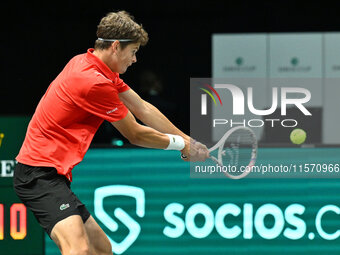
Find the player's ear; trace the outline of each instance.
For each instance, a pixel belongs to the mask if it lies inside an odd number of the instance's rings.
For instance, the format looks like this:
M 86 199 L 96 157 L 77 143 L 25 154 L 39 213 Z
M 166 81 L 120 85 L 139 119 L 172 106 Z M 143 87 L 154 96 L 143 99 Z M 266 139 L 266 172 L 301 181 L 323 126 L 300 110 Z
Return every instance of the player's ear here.
M 114 41 L 111 45 L 111 47 L 114 53 L 118 52 L 118 51 L 120 48 L 120 42 L 118 41 Z

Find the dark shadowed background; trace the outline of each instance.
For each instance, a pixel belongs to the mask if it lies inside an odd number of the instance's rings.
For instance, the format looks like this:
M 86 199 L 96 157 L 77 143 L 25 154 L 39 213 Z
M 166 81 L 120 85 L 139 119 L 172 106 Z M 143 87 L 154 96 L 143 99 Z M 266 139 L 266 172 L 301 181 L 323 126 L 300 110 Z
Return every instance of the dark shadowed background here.
M 125 10 L 134 15 L 137 22 L 142 23 L 150 38 L 149 43 L 138 52 L 136 64 L 129 68 L 128 72 L 120 77 L 146 99 L 158 107 L 180 128 L 189 133 L 189 77 L 211 77 L 211 33 L 289 32 L 324 31 L 339 31 L 340 27 L 339 4 L 326 2 L 282 1 L 175 1 L 97 1 L 93 2 L 79 1 L 33 1 L 11 2 L 2 7 L 1 56 L 2 63 L 1 74 L 2 79 L 0 115 L 32 115 L 39 100 L 50 83 L 74 55 L 83 53 L 94 44 L 96 37 L 96 27 L 100 20 L 109 11 Z M 107 141 L 106 132 L 111 132 L 111 127 L 107 126 L 100 129 L 94 141 L 101 142 Z M 157 84 L 155 89 L 148 84 Z

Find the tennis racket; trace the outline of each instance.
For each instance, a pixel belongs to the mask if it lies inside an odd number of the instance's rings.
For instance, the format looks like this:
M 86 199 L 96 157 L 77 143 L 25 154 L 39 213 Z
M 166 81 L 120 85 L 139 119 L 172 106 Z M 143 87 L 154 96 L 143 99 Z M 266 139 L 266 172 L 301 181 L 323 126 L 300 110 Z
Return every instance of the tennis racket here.
M 229 171 L 222 171 L 226 176 L 233 179 L 239 179 L 243 178 L 248 175 L 251 171 L 252 166 L 254 166 L 256 161 L 257 155 L 258 145 L 256 137 L 254 133 L 250 128 L 246 127 L 239 126 L 229 129 L 223 136 L 218 142 L 218 143 L 209 149 L 210 155 L 212 155 L 212 152 L 217 151 L 217 157 L 210 156 L 210 160 L 211 159 L 222 168 Z

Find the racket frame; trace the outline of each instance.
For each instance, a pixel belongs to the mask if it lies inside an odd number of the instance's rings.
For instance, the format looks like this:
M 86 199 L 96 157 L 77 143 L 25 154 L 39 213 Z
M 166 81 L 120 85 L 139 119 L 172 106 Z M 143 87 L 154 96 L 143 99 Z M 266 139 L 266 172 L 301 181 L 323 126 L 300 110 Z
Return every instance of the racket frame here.
M 246 130 L 249 132 L 253 139 L 252 146 L 252 151 L 250 156 L 250 160 L 247 167 L 245 167 L 245 171 L 242 174 L 238 175 L 233 175 L 227 172 L 223 173 L 228 177 L 232 179 L 239 179 L 243 178 L 248 175 L 251 171 L 251 168 L 255 165 L 257 157 L 258 143 L 255 134 L 251 128 L 241 126 L 237 126 L 232 128 L 226 132 L 223 136 L 214 146 L 209 149 L 209 152 L 212 152 L 218 149 L 218 158 L 211 156 L 210 157 L 213 161 L 221 167 L 223 167 L 223 160 L 222 158 L 224 145 L 227 139 L 231 134 L 237 130 Z

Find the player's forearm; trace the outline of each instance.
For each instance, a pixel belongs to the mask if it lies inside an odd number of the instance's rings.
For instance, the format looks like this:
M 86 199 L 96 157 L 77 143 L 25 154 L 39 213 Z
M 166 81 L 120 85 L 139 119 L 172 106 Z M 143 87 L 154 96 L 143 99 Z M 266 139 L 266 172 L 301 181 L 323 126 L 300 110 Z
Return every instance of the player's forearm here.
M 168 147 L 169 143 L 169 137 L 166 135 L 152 128 L 141 125 L 140 125 L 138 129 L 135 133 L 134 136 L 129 139 L 132 144 L 137 145 L 142 147 L 160 149 L 164 149 Z
M 188 136 L 180 130 L 169 120 L 155 107 L 151 104 L 145 101 L 144 102 L 145 106 L 145 110 L 142 115 L 141 113 L 138 117 L 141 121 L 150 127 L 151 127 L 159 131 L 159 132 L 173 134 L 182 136 L 184 139 L 188 140 L 191 138 Z

